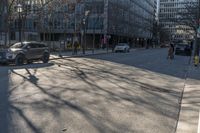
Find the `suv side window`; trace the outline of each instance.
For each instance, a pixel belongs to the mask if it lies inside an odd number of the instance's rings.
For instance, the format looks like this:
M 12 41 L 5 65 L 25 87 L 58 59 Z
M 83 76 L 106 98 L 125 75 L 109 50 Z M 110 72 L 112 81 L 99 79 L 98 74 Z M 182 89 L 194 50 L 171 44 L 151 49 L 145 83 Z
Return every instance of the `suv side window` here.
M 47 47 L 43 44 L 38 44 L 40 48 L 44 48 Z
M 40 44 L 38 43 L 34 43 L 35 47 L 37 48 L 41 48 Z
M 31 43 L 27 45 L 31 46 L 29 47 L 32 48 L 37 48 L 37 44 Z

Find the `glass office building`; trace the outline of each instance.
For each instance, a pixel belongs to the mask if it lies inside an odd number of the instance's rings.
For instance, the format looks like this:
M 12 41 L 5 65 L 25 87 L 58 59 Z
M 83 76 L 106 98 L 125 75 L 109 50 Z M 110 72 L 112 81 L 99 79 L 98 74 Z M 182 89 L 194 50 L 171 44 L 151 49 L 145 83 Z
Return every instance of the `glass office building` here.
M 191 4 L 197 1 L 195 0 L 160 0 L 159 18 L 159 21 L 162 27 L 170 34 L 171 38 L 171 39 L 180 40 L 185 40 L 192 39 L 194 33 L 191 28 L 185 25 L 181 25 L 180 23 L 177 23 L 178 18 L 179 20 L 180 11 L 183 12 L 186 6 L 185 5 L 190 3 Z
M 6 31 L 6 7 L 7 3 L 6 5 L 6 0 L 1 0 L 0 3 L 0 45 L 4 45 L 6 42 L 5 43 Z
M 74 40 L 74 37 L 80 41 L 83 33 L 86 37 L 86 41 L 90 44 L 95 36 L 95 44 L 99 44 L 101 42 L 102 38 L 106 38 L 112 44 L 118 42 L 128 42 L 134 45 L 144 45 L 151 42 L 152 36 L 153 23 L 155 22 L 155 16 L 157 5 L 155 0 L 141 0 L 143 1 L 135 0 L 81 0 L 77 3 L 73 3 L 73 1 L 69 3 L 63 3 L 59 6 L 55 7 L 53 11 L 49 11 L 47 5 L 44 9 L 45 13 L 43 13 L 43 16 L 33 20 L 30 19 L 25 22 L 24 30 L 28 30 L 28 25 L 30 29 L 36 29 L 40 35 L 40 39 L 47 41 Z

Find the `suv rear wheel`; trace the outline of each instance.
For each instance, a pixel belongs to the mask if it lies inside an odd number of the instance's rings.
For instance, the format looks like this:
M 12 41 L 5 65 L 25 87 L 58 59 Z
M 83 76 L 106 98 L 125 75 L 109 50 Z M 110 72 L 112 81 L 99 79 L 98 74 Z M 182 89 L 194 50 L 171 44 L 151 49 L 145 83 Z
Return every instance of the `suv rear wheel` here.
M 49 53 L 44 53 L 42 59 L 43 63 L 48 63 L 49 59 L 49 55 L 50 57 Z
M 15 59 L 15 64 L 19 66 L 24 64 L 24 56 L 20 54 L 21 55 L 17 55 Z

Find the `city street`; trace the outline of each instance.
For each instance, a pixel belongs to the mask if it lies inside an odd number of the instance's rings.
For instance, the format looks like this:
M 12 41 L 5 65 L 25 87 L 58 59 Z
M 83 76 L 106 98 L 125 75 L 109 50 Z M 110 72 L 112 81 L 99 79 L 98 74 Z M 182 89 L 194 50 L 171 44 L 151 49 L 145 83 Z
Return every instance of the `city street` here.
M 189 67 L 189 57 L 180 56 L 176 56 L 172 62 L 166 59 L 167 53 L 167 49 L 140 49 L 125 53 L 113 53 L 89 56 L 85 57 L 69 58 L 53 60 L 46 64 L 36 63 L 29 65 L 19 66 L 0 66 L 0 133 L 175 133 L 179 116 L 180 102 L 187 72 Z

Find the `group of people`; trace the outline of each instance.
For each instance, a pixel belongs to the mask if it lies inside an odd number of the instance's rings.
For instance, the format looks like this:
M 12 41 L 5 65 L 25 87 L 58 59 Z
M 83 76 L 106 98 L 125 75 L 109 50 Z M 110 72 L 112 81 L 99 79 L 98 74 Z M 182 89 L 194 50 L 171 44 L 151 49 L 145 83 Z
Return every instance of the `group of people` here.
M 78 50 L 80 47 L 79 42 L 78 41 L 74 41 L 73 43 L 69 41 L 68 40 L 66 47 L 66 49 L 72 49 L 73 50 L 73 54 L 76 55 L 77 55 L 78 51 Z

